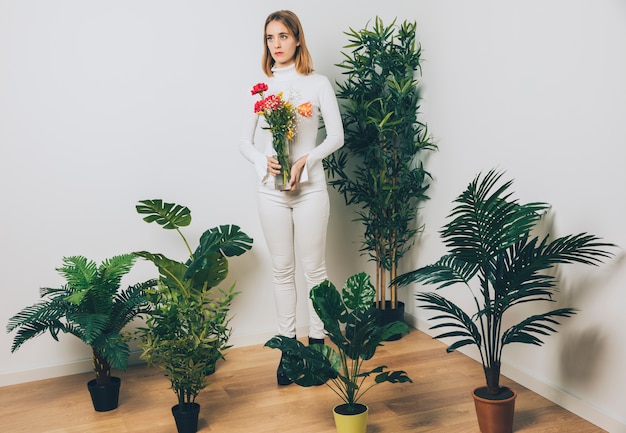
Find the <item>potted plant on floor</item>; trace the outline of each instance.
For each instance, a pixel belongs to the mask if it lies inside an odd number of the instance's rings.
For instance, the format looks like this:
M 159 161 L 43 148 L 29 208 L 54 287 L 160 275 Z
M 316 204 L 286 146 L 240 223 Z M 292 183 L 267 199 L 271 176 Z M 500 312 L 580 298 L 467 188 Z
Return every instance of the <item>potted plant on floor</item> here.
M 398 321 L 381 325 L 378 318 L 379 311 L 374 307 L 375 290 L 367 273 L 360 273 L 349 277 L 340 294 L 332 283 L 326 281 L 316 286 L 311 290 L 310 295 L 315 310 L 324 324 L 326 331 L 336 350 L 327 345 L 317 344 L 306 346 L 297 340 L 278 335 L 270 340 L 264 345 L 271 348 L 281 349 L 283 356 L 283 364 L 286 375 L 296 384 L 305 387 L 326 384 L 342 399 L 343 403 L 336 406 L 333 411 L 338 432 L 365 432 L 368 409 L 366 405 L 359 403 L 360 399 L 374 386 L 385 382 L 395 383 L 412 382 L 404 371 L 387 371 L 386 366 L 364 369 L 363 363 L 371 359 L 382 342 L 392 335 L 408 333 L 409 329 L 405 323 Z M 346 423 L 357 423 L 355 429 L 343 430 Z M 365 383 L 369 376 L 373 376 L 373 383 Z
M 193 251 L 180 229 L 191 224 L 191 212 L 187 207 L 158 200 L 142 200 L 136 209 L 146 222 L 155 222 L 165 229 L 175 230 L 183 241 L 188 253 L 185 261 L 172 260 L 162 254 L 143 251 L 135 253 L 157 266 L 160 275 L 157 289 L 149 292 L 148 297 L 153 310 L 140 332 L 143 352 L 141 357 L 149 363 L 163 369 L 178 400 L 172 411 L 179 433 L 193 433 L 197 431 L 200 406 L 195 400 L 201 390 L 208 385 L 206 376 L 214 372 L 217 361 L 223 358 L 231 332 L 228 315 L 231 303 L 235 296 L 234 284 L 226 290 L 217 287 L 228 275 L 228 257 L 241 255 L 252 247 L 252 239 L 234 225 L 224 225 L 206 230 L 200 238 L 198 247 Z
M 479 350 L 487 386 L 476 388 L 473 392 L 481 433 L 511 433 L 516 392 L 500 385 L 500 371 L 503 348 L 512 343 L 523 343 L 541 346 L 543 337 L 555 332 L 560 320 L 574 315 L 577 311 L 572 308 L 561 308 L 541 313 L 535 313 L 507 328 L 505 316 L 512 308 L 531 302 L 553 302 L 558 282 L 556 274 L 548 271 L 558 265 L 572 263 L 596 265 L 612 255 L 607 249 L 615 245 L 599 241 L 598 237 L 584 233 L 551 239 L 549 235 L 541 237 L 530 233 L 551 205 L 539 202 L 520 204 L 509 191 L 512 181 L 501 182 L 502 173 L 492 170 L 485 175 L 479 174 L 455 201 L 456 205 L 449 216 L 450 220 L 441 231 L 441 236 L 450 252 L 434 263 L 399 276 L 396 281 L 401 287 L 413 282 L 435 284 L 438 290 L 459 283 L 470 290 L 473 297 L 472 311 L 466 311 L 447 297 L 434 292 L 417 292 L 416 297 L 426 309 L 437 313 L 429 319 L 437 322 L 431 329 L 447 329 L 434 338 L 451 338 L 455 340 L 446 350 L 450 352 L 467 345 L 475 345 Z M 485 402 L 492 409 L 501 408 L 503 417 L 482 408 Z M 478 288 L 471 286 L 476 281 Z
M 60 333 L 72 334 L 91 347 L 93 367 L 95 378 L 87 382 L 95 411 L 108 411 L 118 407 L 119 394 L 121 379 L 110 374 L 113 367 L 122 371 L 126 369 L 130 352 L 129 343 L 130 334 L 123 332 L 124 327 L 139 315 L 151 312 L 144 292 L 154 286 L 157 281 L 151 280 L 130 286 L 124 290 L 120 290 L 121 278 L 130 271 L 136 259 L 133 254 L 123 254 L 106 259 L 99 265 L 83 256 L 64 257 L 62 267 L 56 268 L 67 282 L 59 288 L 40 288 L 41 301 L 25 308 L 9 319 L 7 331 L 17 330 L 10 352 L 15 352 L 24 342 L 47 332 L 57 341 Z
M 367 254 L 376 265 L 375 287 L 376 293 L 375 302 L 386 321 L 403 320 L 404 303 L 399 301 L 395 284 L 388 285 L 397 275 L 398 263 L 413 245 L 414 235 L 422 229 L 415 226 L 420 203 L 428 198 L 426 194 L 431 176 L 425 169 L 420 158 L 424 152 L 436 149 L 428 133 L 426 125 L 418 120 L 420 98 L 417 74 L 421 72 L 421 49 L 416 42 L 416 23 L 407 22 L 397 25 L 395 20 L 387 26 L 377 17 L 373 27 L 344 32 L 350 38 L 349 53 L 343 53 L 344 59 L 338 66 L 344 70 L 345 81 L 338 84 L 337 96 L 341 102 L 345 134 L 345 146 L 325 159 L 324 164 L 329 177 L 329 184 L 343 196 L 347 205 L 357 205 L 358 219 L 365 226 L 361 251 Z

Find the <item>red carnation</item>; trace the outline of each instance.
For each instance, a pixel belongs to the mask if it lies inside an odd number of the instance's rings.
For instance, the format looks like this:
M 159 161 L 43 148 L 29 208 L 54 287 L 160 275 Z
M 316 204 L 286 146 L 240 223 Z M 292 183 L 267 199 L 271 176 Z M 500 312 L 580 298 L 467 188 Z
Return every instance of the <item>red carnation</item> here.
M 261 94 L 266 91 L 268 90 L 268 85 L 264 83 L 258 83 L 252 88 L 251 93 L 252 95 Z
M 260 100 L 256 102 L 254 106 L 254 113 L 258 113 L 264 110 L 265 106 L 264 105 L 264 100 Z
M 278 108 L 280 106 L 282 102 L 281 100 L 278 96 L 274 95 L 270 95 L 263 100 L 265 108 L 270 110 L 274 110 Z

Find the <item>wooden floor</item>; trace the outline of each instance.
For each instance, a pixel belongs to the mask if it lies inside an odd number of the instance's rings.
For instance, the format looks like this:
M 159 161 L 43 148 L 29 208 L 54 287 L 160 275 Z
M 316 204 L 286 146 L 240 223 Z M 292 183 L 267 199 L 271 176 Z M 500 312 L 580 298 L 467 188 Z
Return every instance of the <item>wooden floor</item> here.
M 477 362 L 459 353 L 446 354 L 443 344 L 416 330 L 409 334 L 398 341 L 386 343 L 377 353 L 374 363 L 406 371 L 415 383 L 397 384 L 382 384 L 373 388 L 363 399 L 370 409 L 367 433 L 427 432 L 432 433 L 479 433 L 470 391 L 483 383 L 482 368 Z M 98 413 L 93 409 L 85 383 L 93 376 L 88 373 L 4 387 L 0 388 L 0 431 L 14 433 L 177 433 L 170 408 L 176 403 L 175 396 L 161 370 L 138 365 L 129 367 L 127 372 L 116 374 L 122 378 L 120 405 L 116 410 Z M 331 408 L 340 401 L 327 386 L 304 388 L 294 385 L 278 387 L 275 381 L 275 368 L 281 352 L 258 345 L 229 350 L 225 360 L 219 363 L 216 373 L 210 377 L 212 384 L 201 393 L 197 400 L 201 405 L 199 432 L 236 433 L 336 433 Z M 603 430 L 513 382 L 505 379 L 504 384 L 515 388 L 518 392 L 514 429 L 515 433 L 597 433 Z

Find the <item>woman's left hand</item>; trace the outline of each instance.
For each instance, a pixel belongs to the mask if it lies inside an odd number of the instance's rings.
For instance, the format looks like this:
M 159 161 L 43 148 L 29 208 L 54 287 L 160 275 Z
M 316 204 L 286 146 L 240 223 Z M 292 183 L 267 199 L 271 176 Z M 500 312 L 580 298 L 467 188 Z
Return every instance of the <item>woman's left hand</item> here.
M 291 169 L 290 178 L 290 183 L 291 188 L 287 191 L 292 191 L 296 190 L 300 180 L 301 175 L 307 160 L 308 155 L 305 155 L 300 158 L 292 165 Z

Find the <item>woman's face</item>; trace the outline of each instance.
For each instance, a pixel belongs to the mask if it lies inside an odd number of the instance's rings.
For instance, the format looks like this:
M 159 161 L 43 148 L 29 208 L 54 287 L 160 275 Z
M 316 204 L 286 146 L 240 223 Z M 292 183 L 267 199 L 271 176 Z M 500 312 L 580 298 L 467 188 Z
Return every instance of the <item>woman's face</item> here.
M 288 66 L 294 63 L 295 59 L 295 53 L 299 43 L 285 25 L 280 21 L 275 20 L 269 22 L 266 27 L 266 41 L 268 49 L 275 63 L 274 66 L 279 68 Z

